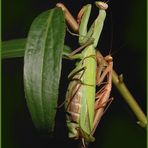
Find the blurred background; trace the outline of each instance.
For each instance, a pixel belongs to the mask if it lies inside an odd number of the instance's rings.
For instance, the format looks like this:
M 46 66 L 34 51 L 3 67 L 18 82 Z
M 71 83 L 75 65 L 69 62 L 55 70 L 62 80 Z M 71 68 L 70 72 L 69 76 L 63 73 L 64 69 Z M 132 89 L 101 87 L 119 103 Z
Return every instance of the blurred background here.
M 124 81 L 131 92 L 132 93 L 143 110 L 146 114 L 146 0 L 108 0 L 109 8 L 107 11 L 107 16 L 99 43 L 98 47 L 104 55 L 111 53 L 114 59 L 114 69 L 120 74 L 122 73 L 124 77 Z M 47 134 L 42 134 L 37 131 L 32 123 L 30 115 L 26 105 L 23 83 L 23 58 L 16 58 L 14 59 L 7 59 L 2 61 L 2 148 L 30 148 L 34 147 L 38 148 L 43 147 L 43 148 L 56 147 L 77 147 L 77 142 L 67 139 L 67 131 L 65 126 L 64 107 L 57 112 L 57 123 L 53 139 Z M 146 148 L 146 131 L 136 124 L 137 119 L 113 85 L 111 96 L 114 97 L 114 100 L 101 121 L 95 134 L 96 141 L 89 146 L 93 148 L 97 147 L 102 148 L 132 148 L 130 147 L 139 148 Z M 13 39 L 22 38 L 26 38 L 31 24 L 35 17 L 44 11 L 55 7 L 58 0 L 51 1 L 47 0 L 2 0 L 2 41 Z M 64 98 L 58 101 L 63 102 L 68 83 L 67 78 L 68 73 L 74 68 L 74 62 L 70 62 L 67 60 L 63 60 L 63 65 L 62 76 L 60 86 L 60 98 Z M 88 3 L 92 3 L 95 1 L 89 0 L 83 0 L 79 1 L 71 0 L 72 1 L 61 0 L 70 10 L 72 14 L 76 17 L 82 6 Z M 74 49 L 78 47 L 77 40 L 67 33 L 66 41 L 65 42 Z M 96 17 L 98 12 L 94 5 L 91 16 L 90 25 Z

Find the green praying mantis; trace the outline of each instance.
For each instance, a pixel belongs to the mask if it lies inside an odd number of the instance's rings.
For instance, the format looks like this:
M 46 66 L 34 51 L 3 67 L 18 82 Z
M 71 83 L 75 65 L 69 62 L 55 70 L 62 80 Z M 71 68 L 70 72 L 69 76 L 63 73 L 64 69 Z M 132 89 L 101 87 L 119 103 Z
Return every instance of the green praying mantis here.
M 66 51 L 62 56 L 66 56 L 71 59 L 77 59 L 76 67 L 69 75 L 70 83 L 67 92 L 65 104 L 66 112 L 67 124 L 69 131 L 69 137 L 74 139 L 78 139 L 82 140 L 83 148 L 87 143 L 95 140 L 93 135 L 102 116 L 103 115 L 112 99 L 109 98 L 112 85 L 112 80 L 116 87 L 135 114 L 138 118 L 139 121 L 138 124 L 145 128 L 147 123 L 146 117 L 128 90 L 120 77 L 112 70 L 113 64 L 112 58 L 110 55 L 103 57 L 96 49 L 97 44 L 101 33 L 106 14 L 107 4 L 100 2 L 96 2 L 96 5 L 99 7 L 100 11 L 98 16 L 88 31 L 87 30 L 87 25 L 91 9 L 91 5 L 84 6 L 78 15 L 77 21 L 71 17 L 69 17 L 70 13 L 66 12 L 66 8 L 61 4 L 58 5 L 65 11 L 65 17 L 68 23 L 74 32 L 78 32 L 80 47 L 69 54 Z M 41 126 L 38 127 L 52 130 L 49 126 L 49 122 L 54 121 L 54 116 L 55 115 L 51 116 L 53 113 L 47 114 L 52 110 L 56 113 L 55 106 L 50 104 L 54 103 L 47 103 L 46 99 L 47 100 L 55 100 L 50 96 L 48 95 L 49 90 L 49 86 L 50 76 L 48 82 L 46 81 L 49 74 L 51 70 L 45 71 L 48 75 L 42 75 L 38 77 L 39 79 L 33 77 L 37 75 L 32 75 L 32 73 L 28 73 L 27 75 L 36 82 L 36 86 L 32 81 L 28 81 L 29 84 L 31 82 L 29 93 L 31 96 L 31 100 L 29 100 L 32 104 L 31 108 L 37 107 L 32 111 L 34 116 L 38 117 L 34 122 Z M 62 12 L 52 9 L 48 15 L 49 12 L 45 12 L 39 20 L 43 18 L 51 18 L 52 22 L 48 23 L 50 19 L 47 21 L 39 21 L 32 25 L 36 27 L 37 33 L 35 37 L 31 35 L 33 40 L 33 44 L 38 45 L 44 45 L 44 41 L 48 43 L 45 47 L 51 45 L 47 37 L 51 37 L 55 46 L 58 42 L 62 49 L 64 42 L 64 37 L 65 27 L 64 16 Z M 24 46 L 20 45 L 21 53 L 17 55 L 15 53 L 13 56 L 24 56 Z M 46 51 L 50 51 L 54 52 L 55 47 L 50 50 L 47 48 L 39 48 L 42 52 Z M 35 61 L 31 56 L 30 60 L 38 67 L 40 66 L 42 69 L 43 64 L 37 65 Z M 42 82 L 38 85 L 43 76 L 44 83 L 45 81 L 47 85 L 42 86 Z M 40 61 L 46 59 L 42 56 L 36 55 Z M 50 34 L 50 30 L 56 30 L 54 37 L 52 35 L 55 33 Z M 36 23 L 40 22 L 46 22 L 37 27 Z M 53 118 L 52 120 L 40 120 L 44 118 L 49 119 L 49 116 Z M 63 40 L 62 44 L 57 37 L 58 35 Z M 44 106 L 38 107 L 43 100 Z M 60 67 L 56 71 L 59 76 Z M 7 57 L 12 56 L 13 50 L 11 52 Z M 55 17 L 60 16 L 56 21 L 52 18 L 57 18 Z M 32 41 L 28 40 L 31 46 L 32 49 Z M 42 108 L 46 108 L 46 112 L 43 112 Z M 50 65 L 47 60 L 46 65 L 48 66 L 45 69 Z M 49 35 L 47 36 L 46 30 L 48 29 Z M 47 94 L 46 96 L 45 97 L 42 97 L 42 94 Z M 33 96 L 37 101 L 32 101 Z M 26 60 L 28 64 L 33 65 L 27 60 Z M 45 35 L 42 40 L 42 33 Z M 55 15 L 51 15 L 53 10 Z M 23 44 L 27 41 L 25 40 L 27 39 L 23 40 Z M 34 90 L 34 94 L 30 91 L 30 90 Z M 34 50 L 39 47 L 35 46 Z M 47 26 L 44 24 L 52 24 Z M 38 91 L 38 87 L 42 92 Z M 54 126 L 54 122 L 50 124 Z M 55 24 L 60 25 L 56 27 Z M 62 54 L 60 52 L 61 56 L 58 58 L 61 58 Z M 61 36 L 59 30 L 61 30 Z M 56 53 L 55 51 L 55 55 L 59 55 Z M 54 55 L 51 59 L 54 59 Z M 57 81 L 56 84 L 60 84 Z M 45 55 L 50 55 L 48 54 L 42 54 Z M 38 32 L 43 32 L 39 34 Z M 54 75 L 55 79 L 57 77 Z M 40 27 L 42 28 L 40 31 Z M 40 72 L 40 70 L 36 73 Z M 51 94 L 55 94 L 54 92 Z M 38 98 L 35 96 L 39 96 Z
M 67 126 L 69 130 L 69 137 L 75 139 L 81 139 L 85 146 L 85 142 L 93 142 L 95 139 L 93 135 L 101 118 L 105 111 L 108 102 L 113 99 L 109 99 L 111 89 L 112 85 L 112 72 L 113 64 L 112 57 L 109 55 L 105 57 L 101 56 L 96 50 L 96 49 L 103 26 L 106 15 L 106 10 L 108 6 L 105 2 L 98 1 L 94 3 L 99 9 L 99 13 L 97 17 L 87 32 L 87 26 L 90 15 L 91 9 L 91 3 L 85 6 L 79 11 L 77 22 L 80 23 L 79 28 L 78 27 L 79 33 L 79 43 L 81 47 L 73 51 L 69 56 L 70 59 L 77 59 L 76 68 L 70 73 L 68 77 L 70 80 L 70 84 L 69 84 L 66 96 L 66 101 L 65 105 L 66 111 Z M 62 8 L 64 11 L 68 11 L 63 4 L 57 4 L 57 6 Z M 96 84 L 99 88 L 98 92 L 96 92 Z M 74 30 L 77 30 L 77 27 L 76 29 L 73 27 Z M 71 21 L 69 23 L 71 26 Z

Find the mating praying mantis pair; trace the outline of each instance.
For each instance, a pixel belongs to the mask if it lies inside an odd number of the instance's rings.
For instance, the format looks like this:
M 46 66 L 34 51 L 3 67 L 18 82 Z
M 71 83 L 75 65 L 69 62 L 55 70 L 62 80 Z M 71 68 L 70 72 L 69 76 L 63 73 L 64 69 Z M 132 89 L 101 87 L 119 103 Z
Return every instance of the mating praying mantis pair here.
M 99 1 L 94 2 L 99 9 L 99 13 L 97 17 L 87 32 L 87 26 L 90 15 L 91 9 L 91 4 L 88 4 L 82 8 L 78 14 L 77 23 L 73 18 L 67 9 L 63 4 L 59 3 L 56 5 L 64 10 L 65 17 L 69 24 L 73 28 L 74 32 L 78 30 L 79 43 L 81 47 L 75 50 L 67 56 L 71 59 L 78 59 L 75 69 L 69 74 L 68 78 L 70 79 L 70 83 L 67 90 L 65 106 L 66 110 L 66 120 L 67 126 L 69 130 L 69 137 L 75 139 L 81 139 L 85 146 L 85 142 L 93 142 L 95 139 L 93 135 L 100 120 L 106 109 L 107 103 L 113 99 L 109 99 L 111 89 L 112 85 L 112 73 L 113 63 L 112 58 L 110 55 L 103 57 L 100 53 L 96 51 L 96 47 L 98 43 L 103 26 L 106 15 L 106 10 L 108 7 L 107 3 Z M 96 92 L 96 86 L 100 87 L 99 88 L 98 92 Z

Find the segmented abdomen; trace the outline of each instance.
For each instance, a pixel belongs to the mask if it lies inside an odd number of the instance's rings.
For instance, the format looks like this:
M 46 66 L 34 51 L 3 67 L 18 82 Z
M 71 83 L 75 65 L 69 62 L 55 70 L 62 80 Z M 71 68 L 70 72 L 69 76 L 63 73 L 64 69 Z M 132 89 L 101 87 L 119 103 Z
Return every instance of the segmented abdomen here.
M 66 113 L 66 118 L 67 126 L 69 130 L 69 137 L 76 139 L 79 139 L 80 135 L 79 130 L 79 122 L 81 106 L 80 102 L 81 102 L 82 97 L 81 90 L 83 86 L 80 82 L 76 80 L 72 80 L 69 85 L 66 97 L 66 102 L 65 106 L 67 114 Z

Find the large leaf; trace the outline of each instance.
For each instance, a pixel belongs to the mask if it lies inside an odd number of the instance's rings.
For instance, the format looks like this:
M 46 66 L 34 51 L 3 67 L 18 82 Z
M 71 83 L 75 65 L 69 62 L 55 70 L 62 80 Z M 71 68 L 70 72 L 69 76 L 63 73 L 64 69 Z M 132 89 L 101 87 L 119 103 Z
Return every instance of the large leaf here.
M 61 71 L 61 66 L 62 54 L 64 45 L 65 31 L 65 26 L 64 15 L 62 10 L 58 8 L 55 8 L 44 12 L 41 14 L 34 20 L 30 29 L 29 34 L 27 39 L 25 55 L 24 60 L 24 81 L 26 98 L 28 107 L 31 114 L 32 119 L 35 125 L 39 130 L 43 130 L 48 132 L 52 132 L 54 128 L 56 111 L 58 95 L 59 83 Z
M 23 39 L 16 39 L 4 41 L 2 42 L 2 46 L 1 55 L 2 59 L 16 58 L 20 57 L 24 57 L 25 47 L 26 42 L 26 38 L 21 38 Z M 65 45 L 64 44 L 63 54 L 63 58 L 66 58 L 66 54 L 67 55 L 72 52 L 69 46 Z

